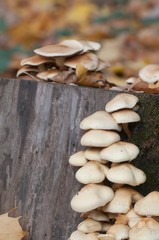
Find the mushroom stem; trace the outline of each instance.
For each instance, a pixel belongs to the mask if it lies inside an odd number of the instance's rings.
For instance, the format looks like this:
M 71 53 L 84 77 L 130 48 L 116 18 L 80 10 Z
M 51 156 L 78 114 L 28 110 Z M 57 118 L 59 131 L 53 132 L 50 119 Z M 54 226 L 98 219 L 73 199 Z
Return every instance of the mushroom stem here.
M 64 64 L 65 58 L 63 57 L 56 57 L 55 61 L 56 63 L 57 68 L 58 67 L 60 71 L 66 70 L 66 66 Z
M 123 131 L 125 132 L 129 139 L 131 136 L 131 131 L 129 130 L 128 123 L 122 123 Z

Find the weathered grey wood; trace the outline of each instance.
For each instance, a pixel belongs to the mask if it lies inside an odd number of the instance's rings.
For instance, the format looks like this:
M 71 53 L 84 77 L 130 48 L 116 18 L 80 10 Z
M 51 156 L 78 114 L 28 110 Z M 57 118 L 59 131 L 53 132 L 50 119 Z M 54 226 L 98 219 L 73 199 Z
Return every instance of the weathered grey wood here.
M 70 205 L 70 201 L 73 196 L 80 188 L 80 184 L 75 180 L 74 175 L 76 168 L 69 166 L 68 161 L 69 156 L 79 150 L 83 149 L 80 145 L 80 139 L 83 131 L 79 129 L 79 122 L 85 117 L 98 110 L 103 110 L 107 101 L 118 93 L 114 91 L 57 84 L 36 82 L 23 80 L 1 79 L 0 82 L 0 194 L 0 213 L 3 213 L 17 206 L 16 215 L 22 215 L 23 217 L 21 221 L 23 228 L 30 233 L 25 239 L 38 240 L 62 240 L 67 239 L 72 231 L 75 230 L 79 221 L 79 215 L 71 210 Z M 138 145 L 141 151 L 139 156 L 133 163 L 146 171 L 149 180 L 140 188 L 142 193 L 146 193 L 153 190 L 158 190 L 159 184 L 159 149 L 158 145 L 159 139 L 159 96 L 147 94 L 137 94 L 140 99 L 140 107 L 139 112 L 142 119 L 140 123 L 133 124 L 132 128 L 132 137 L 130 140 Z M 122 135 L 126 140 L 126 135 Z

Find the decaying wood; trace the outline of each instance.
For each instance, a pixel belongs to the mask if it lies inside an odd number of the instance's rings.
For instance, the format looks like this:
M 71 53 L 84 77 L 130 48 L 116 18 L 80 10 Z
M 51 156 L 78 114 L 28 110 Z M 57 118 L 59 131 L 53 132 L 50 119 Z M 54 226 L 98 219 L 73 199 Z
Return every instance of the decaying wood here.
M 69 156 L 83 148 L 80 144 L 80 139 L 84 131 L 79 129 L 80 121 L 85 117 L 98 110 L 104 110 L 106 102 L 119 92 L 94 88 L 90 88 L 50 83 L 46 83 L 23 80 L 1 79 L 0 82 L 0 194 L 0 213 L 3 213 L 17 206 L 16 215 L 23 215 L 21 222 L 24 230 L 30 233 L 25 239 L 36 240 L 63 240 L 68 238 L 71 232 L 75 230 L 79 221 L 79 215 L 71 210 L 70 205 L 70 201 L 74 194 L 80 189 L 80 185 L 75 179 L 74 174 L 77 168 L 70 166 L 68 163 Z M 138 145 L 141 151 L 134 164 L 144 170 L 148 176 L 148 180 L 144 185 L 140 187 L 141 192 L 146 194 L 149 191 L 158 190 L 159 182 L 159 149 L 158 145 L 159 139 L 159 96 L 147 94 L 137 94 L 140 99 L 140 104 L 139 113 L 142 119 L 140 123 L 136 123 L 131 126 L 132 136 L 130 141 Z M 124 132 L 123 137 L 128 140 Z

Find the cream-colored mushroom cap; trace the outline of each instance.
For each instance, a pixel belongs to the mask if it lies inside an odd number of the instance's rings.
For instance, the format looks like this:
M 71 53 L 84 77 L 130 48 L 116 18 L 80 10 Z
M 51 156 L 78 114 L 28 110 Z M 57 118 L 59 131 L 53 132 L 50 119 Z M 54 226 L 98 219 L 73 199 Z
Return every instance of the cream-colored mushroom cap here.
M 20 68 L 17 73 L 17 77 L 19 77 L 21 75 L 28 74 L 29 72 L 33 72 L 37 73 L 39 71 L 37 67 L 28 66 L 24 66 Z
M 91 70 L 91 71 L 96 69 L 98 65 L 98 58 L 95 54 L 91 53 L 88 52 L 83 54 L 70 57 L 65 60 L 64 65 L 70 67 L 74 69 L 76 68 L 78 64 L 82 63 L 86 69 Z
M 50 80 L 60 72 L 58 69 L 48 69 L 48 70 L 40 72 L 37 74 L 37 77 L 43 80 L 47 80 L 45 81 Z
M 84 155 L 84 151 L 80 151 L 72 155 L 69 159 L 69 163 L 73 166 L 78 166 L 76 167 L 80 166 L 84 166 L 87 162 L 87 161 Z
M 98 65 L 96 69 L 94 70 L 97 71 L 101 71 L 112 66 L 110 64 L 108 61 L 101 60 L 103 59 L 98 59 Z
M 128 239 L 129 235 L 129 233 L 130 227 L 123 224 L 115 224 L 113 225 L 108 229 L 107 234 L 111 234 L 113 235 L 115 240 L 119 240 Z
M 136 104 L 138 102 L 138 98 L 134 95 L 125 93 L 122 93 L 115 96 L 115 97 L 106 104 L 105 110 L 108 112 L 112 112 L 122 109 L 129 108 L 133 108 Z
M 150 193 L 149 194 L 138 201 L 136 203 L 134 207 L 134 211 L 138 214 L 144 216 L 159 216 L 159 193 L 158 191 L 154 191 Z
M 107 166 L 101 164 L 101 163 L 94 161 L 90 161 L 83 166 L 76 172 L 75 176 L 77 180 L 78 181 L 84 184 L 93 183 L 99 183 L 103 182 L 106 177 L 107 173 L 109 169 Z
M 136 122 L 140 121 L 140 117 L 139 114 L 131 110 L 119 110 L 121 111 L 113 112 L 112 114 L 113 118 L 117 121 L 116 122 L 120 124 L 121 123 L 125 123 Z
M 77 230 L 73 232 L 68 240 L 98 240 L 97 235 L 98 237 L 98 233 L 90 233 L 86 234 L 83 232 L 79 230 Z
M 136 158 L 139 153 L 139 148 L 134 144 L 126 142 L 119 141 L 119 142 L 113 144 L 109 146 L 108 147 L 101 150 L 100 155 L 101 159 L 106 160 L 113 162 L 119 162 L 130 161 Z
M 130 228 L 134 227 L 138 221 L 139 221 L 143 218 L 142 217 L 136 214 L 133 208 L 131 209 L 127 212 L 126 216 L 128 219 L 128 224 Z
M 79 212 L 85 212 L 90 211 L 104 205 L 110 201 L 111 201 L 114 195 L 114 194 L 113 190 L 109 187 L 103 185 L 93 184 L 89 184 L 84 187 L 72 198 L 71 202 L 71 206 L 74 211 Z
M 64 57 L 71 56 L 77 53 L 78 53 L 83 50 L 83 46 L 79 43 L 78 44 L 77 42 L 75 49 L 73 43 L 68 46 L 69 45 L 65 43 L 64 45 L 64 43 L 62 44 L 48 45 L 41 48 L 36 49 L 33 51 L 37 54 L 41 56 L 52 57 Z M 77 48 L 77 43 L 78 45 L 78 47 Z
M 121 129 L 121 128 L 116 122 L 110 114 L 104 111 L 98 111 L 83 119 L 80 124 L 80 128 L 84 130 L 93 129 L 99 129 L 112 130 L 116 130 L 120 131 Z
M 127 187 L 123 187 L 118 189 L 117 189 L 115 193 L 114 198 L 107 204 L 103 207 L 102 206 L 102 211 L 106 212 L 117 213 L 127 213 L 130 209 L 131 205 L 133 201 L 133 195 L 141 195 L 138 192 L 131 188 Z M 142 198 L 142 195 L 141 196 Z
M 147 65 L 140 70 L 139 72 L 139 76 L 141 79 L 142 80 L 149 83 L 154 83 L 159 80 L 159 64 L 150 64 L 148 65 Z
M 84 134 L 81 139 L 81 145 L 85 146 L 96 147 L 106 147 L 110 145 L 115 142 L 119 141 L 120 139 L 120 135 L 117 133 L 112 131 L 102 130 L 90 130 Z
M 98 221 L 102 221 L 109 222 L 109 218 L 108 218 L 107 214 L 106 214 L 103 212 L 96 209 L 88 212 L 86 212 L 82 213 L 81 216 L 83 218 L 90 218 Z
M 132 240 L 158 240 L 159 238 L 159 223 L 153 219 L 151 218 L 145 218 L 141 220 L 129 231 L 129 239 Z
M 113 235 L 111 234 L 99 234 L 98 236 L 98 240 L 115 240 Z
M 78 225 L 77 229 L 85 233 L 88 233 L 100 231 L 102 230 L 102 224 L 100 222 L 93 219 L 89 219 L 89 218 L 83 221 Z
M 36 66 L 40 65 L 44 63 L 54 62 L 54 60 L 49 58 L 37 55 L 34 55 L 34 56 L 24 59 L 20 62 L 21 66 L 28 65 L 32 66 Z
M 137 168 L 131 164 L 125 163 L 121 164 L 120 164 L 109 169 L 108 173 L 107 174 L 107 179 L 112 182 L 117 183 L 123 184 L 127 184 L 132 186 L 136 186 L 141 184 L 145 182 L 146 181 L 146 177 L 145 173 L 141 170 Z
M 97 161 L 102 163 L 106 163 L 109 161 L 105 160 L 102 160 L 100 157 L 100 152 L 102 148 L 90 148 L 86 149 L 86 150 L 84 154 L 85 158 L 89 160 L 92 160 Z

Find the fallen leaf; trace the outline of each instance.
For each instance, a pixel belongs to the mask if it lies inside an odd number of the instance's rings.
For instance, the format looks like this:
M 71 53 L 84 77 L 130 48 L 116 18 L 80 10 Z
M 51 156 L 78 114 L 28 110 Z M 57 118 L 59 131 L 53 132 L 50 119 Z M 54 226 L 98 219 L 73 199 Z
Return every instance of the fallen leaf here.
M 0 215 L 0 240 L 21 240 L 27 233 L 23 231 L 19 223 L 19 219 L 22 217 L 15 217 L 17 218 L 9 217 L 8 215 L 8 211 L 7 213 Z

